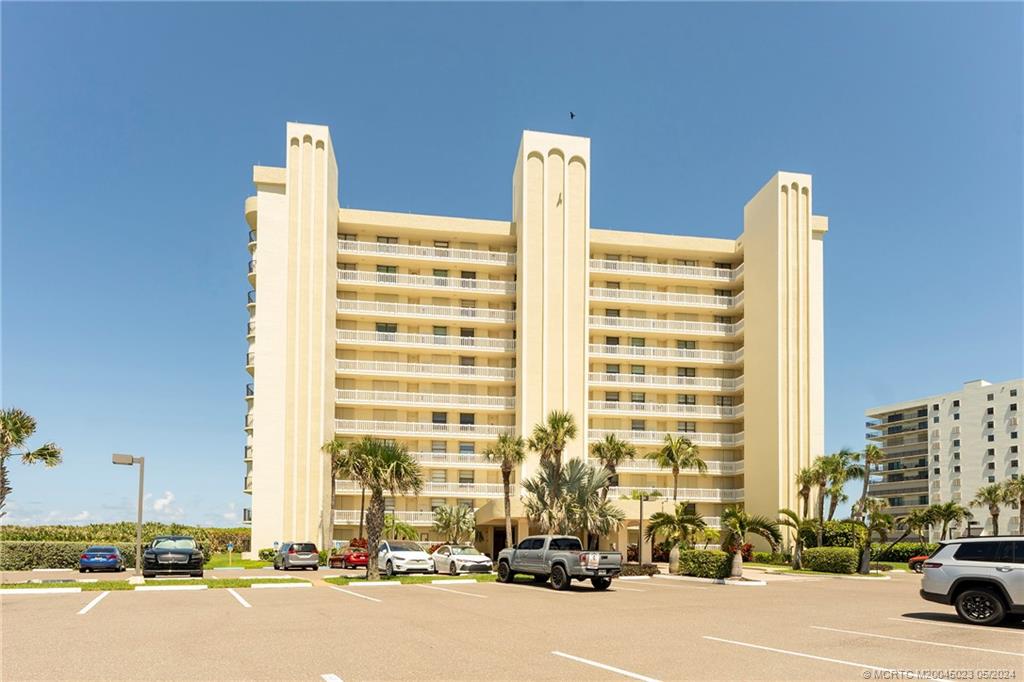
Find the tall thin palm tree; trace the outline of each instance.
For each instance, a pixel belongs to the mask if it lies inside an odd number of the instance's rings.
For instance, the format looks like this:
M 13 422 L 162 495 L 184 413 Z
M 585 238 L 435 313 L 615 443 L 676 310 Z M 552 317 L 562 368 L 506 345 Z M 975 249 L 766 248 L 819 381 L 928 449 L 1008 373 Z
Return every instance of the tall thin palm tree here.
M 1003 484 L 1008 502 L 1012 503 L 1016 501 L 1018 514 L 1018 535 L 1024 536 L 1024 479 L 1020 477 L 1006 480 Z
M 525 459 L 525 443 L 522 437 L 502 433 L 494 446 L 485 449 L 484 453 L 488 460 L 500 463 L 503 486 L 505 525 L 505 548 L 512 547 L 513 537 L 511 515 L 511 476 L 513 471 L 517 469 Z
M 778 522 L 762 515 L 752 515 L 743 510 L 736 507 L 729 507 L 723 511 L 721 516 L 722 536 L 722 549 L 733 554 L 731 572 L 731 576 L 737 578 L 742 576 L 742 554 L 741 549 L 748 534 L 758 535 L 767 540 L 773 553 L 777 551 L 782 539 Z
M 557 472 L 561 469 L 563 453 L 567 444 L 577 436 L 577 427 L 572 413 L 561 411 L 551 411 L 544 422 L 535 425 L 531 436 L 527 442 L 528 449 L 538 453 L 542 462 L 551 462 Z M 553 480 L 554 486 L 550 491 L 552 505 L 558 497 L 560 477 L 555 476 Z
M 856 508 L 855 517 L 858 519 L 863 518 L 863 506 L 868 497 L 868 491 L 872 468 L 882 462 L 885 456 L 884 452 L 874 444 L 869 444 L 865 449 L 863 453 L 857 453 L 855 458 L 861 461 L 861 477 L 863 482 L 862 493 L 860 500 L 860 505 Z
M 608 484 L 602 492 L 602 499 L 607 499 L 609 488 L 618 484 L 617 467 L 627 460 L 635 458 L 637 451 L 633 445 L 620 439 L 615 434 L 609 434 L 603 440 L 593 444 L 591 448 L 591 456 L 598 460 L 609 473 Z
M 827 489 L 830 500 L 827 520 L 832 521 L 839 504 L 848 498 L 843 491 L 845 484 L 848 480 L 856 480 L 864 475 L 863 469 L 856 464 L 858 454 L 848 448 L 844 448 L 839 451 L 827 456 L 829 477 Z
M 933 523 L 941 523 L 941 531 L 940 540 L 946 541 L 949 525 L 953 523 L 960 523 L 972 516 L 971 512 L 965 507 L 955 502 L 951 501 L 949 502 L 932 505 L 934 515 L 934 519 Z
M 796 475 L 796 483 L 798 487 L 798 494 L 802 504 L 802 518 L 806 519 L 810 518 L 810 512 L 809 507 L 812 488 L 817 485 L 818 479 L 814 467 L 802 467 Z
M 832 468 L 834 464 L 834 460 L 830 460 L 823 456 L 818 455 L 815 459 L 811 467 L 811 471 L 814 481 L 814 485 L 817 489 L 816 504 L 816 517 L 817 521 L 816 536 L 816 546 L 822 547 L 824 526 L 824 504 Z
M 817 525 L 813 520 L 805 517 L 801 518 L 795 511 L 787 508 L 778 509 L 781 517 L 778 522 L 780 526 L 790 528 L 793 532 L 794 546 L 791 563 L 791 567 L 796 570 L 802 570 L 803 537 L 805 533 L 808 534 L 815 532 Z
M 653 544 L 659 534 L 663 534 L 671 544 L 669 559 L 669 566 L 670 572 L 678 572 L 679 552 L 681 546 L 688 547 L 692 545 L 695 534 L 703 531 L 707 526 L 702 515 L 695 511 L 689 511 L 690 503 L 684 501 L 676 504 L 673 512 L 656 512 L 650 516 L 645 533 L 646 539 Z
M 34 449 L 27 449 L 27 442 L 36 432 L 37 422 L 33 417 L 18 408 L 0 409 L 0 519 L 7 514 L 4 510 L 7 496 L 13 492 L 7 464 L 10 457 L 19 457 L 23 465 L 30 465 L 38 463 L 49 469 L 62 463 L 62 449 L 50 441 Z
M 418 493 L 422 488 L 423 482 L 419 464 L 408 452 L 406 446 L 370 437 L 360 440 L 360 452 L 365 461 L 353 474 L 353 478 L 370 491 L 370 501 L 367 513 L 367 548 L 369 556 L 367 575 L 369 579 L 379 579 L 378 555 L 380 538 L 384 527 L 385 507 L 385 491 L 396 497 L 411 492 Z
M 894 522 L 893 517 L 884 511 L 888 506 L 888 501 L 880 498 L 865 498 L 857 504 L 859 516 L 854 518 L 852 522 L 864 527 L 866 531 L 864 543 L 861 549 L 861 559 L 858 573 L 865 574 L 870 573 L 870 567 L 872 540 L 872 535 L 877 535 L 881 544 L 887 541 L 889 532 L 892 528 Z
M 662 448 L 656 451 L 648 453 L 646 457 L 655 461 L 662 467 L 671 469 L 673 480 L 673 501 L 678 500 L 678 477 L 682 469 L 695 468 L 698 472 L 703 473 L 707 471 L 707 464 L 700 456 L 698 447 L 688 439 L 682 436 L 674 437 L 671 433 L 667 433 Z
M 363 478 L 360 474 L 361 469 L 366 467 L 366 453 L 374 450 L 378 445 L 378 440 L 366 436 L 350 444 L 340 438 L 336 437 L 324 445 L 323 449 L 331 458 L 332 478 L 337 479 L 349 479 L 359 481 Z M 356 537 L 362 538 L 365 513 L 366 485 L 361 483 L 360 508 L 357 533 Z M 332 522 L 336 496 L 333 489 L 335 481 L 331 480 Z
M 999 536 L 999 529 L 998 525 L 1000 513 L 1000 505 L 1007 503 L 1007 497 L 1005 487 L 999 484 L 991 484 L 977 489 L 975 496 L 968 504 L 972 507 L 986 507 L 990 515 L 992 522 L 992 536 Z

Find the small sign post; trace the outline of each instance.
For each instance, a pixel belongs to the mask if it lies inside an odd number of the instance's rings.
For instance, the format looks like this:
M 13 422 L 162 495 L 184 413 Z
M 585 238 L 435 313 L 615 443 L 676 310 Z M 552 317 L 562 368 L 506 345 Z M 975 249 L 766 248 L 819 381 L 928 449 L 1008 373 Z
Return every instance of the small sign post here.
M 232 554 L 233 548 L 234 546 L 232 542 L 228 542 L 227 545 L 227 549 L 229 557 L 229 561 L 228 562 L 229 566 L 231 566 L 232 560 Z

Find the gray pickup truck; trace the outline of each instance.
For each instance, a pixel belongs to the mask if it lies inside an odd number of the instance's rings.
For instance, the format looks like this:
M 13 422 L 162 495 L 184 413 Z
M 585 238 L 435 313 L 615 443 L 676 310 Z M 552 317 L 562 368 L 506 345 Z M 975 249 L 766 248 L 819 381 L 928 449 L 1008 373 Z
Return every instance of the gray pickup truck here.
M 585 551 L 579 538 L 561 535 L 541 535 L 524 538 L 516 547 L 503 549 L 498 556 L 498 580 L 510 584 L 516 574 L 525 574 L 533 576 L 536 582 L 546 582 L 550 579 L 552 587 L 557 590 L 568 590 L 572 580 L 590 580 L 596 590 L 604 590 L 610 586 L 612 578 L 621 572 L 622 554 L 615 551 Z

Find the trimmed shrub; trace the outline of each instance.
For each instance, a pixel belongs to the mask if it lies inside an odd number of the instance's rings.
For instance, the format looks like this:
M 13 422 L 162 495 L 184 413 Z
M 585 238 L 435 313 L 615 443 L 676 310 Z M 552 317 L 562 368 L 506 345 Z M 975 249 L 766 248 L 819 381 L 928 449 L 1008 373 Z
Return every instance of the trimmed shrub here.
M 622 566 L 620 576 L 650 576 L 659 574 L 660 572 L 659 568 L 654 564 L 645 564 L 627 563 Z
M 275 556 L 276 552 L 273 548 L 265 548 L 259 550 L 258 555 L 259 559 L 265 561 L 273 561 Z
M 774 554 L 769 552 L 755 551 L 753 554 L 752 560 L 757 563 L 780 565 L 784 565 L 789 563 L 789 560 L 782 554 Z
M 860 560 L 860 553 L 855 548 L 849 547 L 821 547 L 804 549 L 802 556 L 803 568 L 812 571 L 848 574 L 852 574 L 857 571 Z
M 80 525 L 4 526 L 0 528 L 0 538 L 4 541 L 59 541 L 117 545 L 121 543 L 134 546 L 136 534 L 136 524 L 131 522 Z M 143 545 L 160 535 L 184 535 L 193 537 L 202 545 L 207 554 L 227 551 L 226 547 L 229 542 L 234 544 L 234 552 L 250 551 L 250 528 L 217 528 L 148 522 L 143 524 Z
M 869 569 L 875 571 L 879 571 L 884 572 L 892 570 L 891 566 L 887 564 L 881 563 L 869 563 Z
M 39 568 L 59 568 L 78 569 L 80 555 L 90 546 L 100 544 L 114 546 L 119 549 L 127 569 L 135 566 L 135 544 L 72 542 L 48 541 L 44 542 L 36 541 L 16 542 L 2 541 L 0 545 L 0 569 L 5 571 L 28 570 Z
M 916 542 L 901 542 L 895 544 L 890 551 L 882 552 L 888 547 L 888 543 L 884 544 L 874 544 L 872 547 L 873 559 L 879 561 L 906 562 L 913 556 L 922 555 L 930 555 L 939 548 L 937 543 L 924 544 Z
M 692 550 L 685 550 L 680 552 L 679 572 L 684 575 L 709 578 L 723 578 L 728 577 L 731 567 L 731 556 L 720 550 L 707 550 L 696 549 Z
M 823 533 L 823 547 L 862 547 L 866 538 L 866 530 L 858 524 L 834 520 L 825 522 Z M 805 548 L 817 547 L 816 529 L 807 528 L 802 535 L 803 543 Z

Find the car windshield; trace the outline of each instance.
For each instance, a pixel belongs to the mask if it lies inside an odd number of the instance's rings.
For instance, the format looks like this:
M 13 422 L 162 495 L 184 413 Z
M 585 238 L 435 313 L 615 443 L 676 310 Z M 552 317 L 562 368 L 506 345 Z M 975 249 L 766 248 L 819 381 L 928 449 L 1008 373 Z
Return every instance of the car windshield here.
M 156 538 L 152 545 L 154 549 L 196 549 L 196 542 L 190 538 Z
M 453 555 L 482 555 L 475 547 L 458 547 L 454 546 L 450 548 Z
M 107 546 L 95 546 L 87 549 L 85 553 L 98 553 L 111 554 L 117 552 L 116 548 Z
M 316 552 L 316 546 L 311 543 L 295 543 L 293 546 L 296 552 Z
M 389 541 L 390 546 L 392 551 L 415 552 L 422 551 L 421 547 L 413 542 Z

